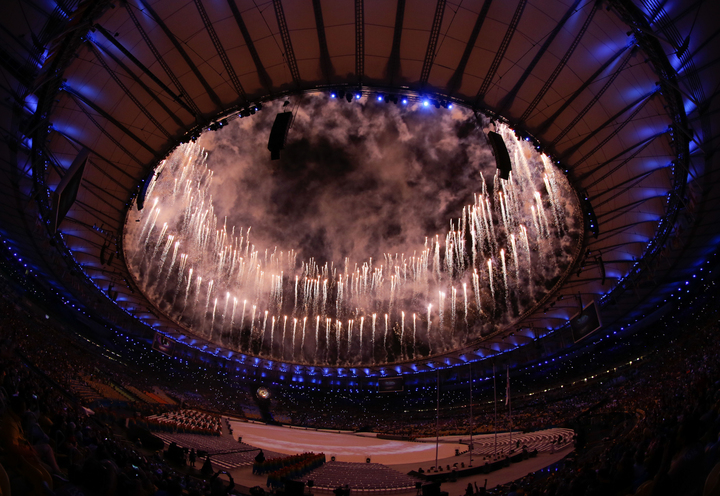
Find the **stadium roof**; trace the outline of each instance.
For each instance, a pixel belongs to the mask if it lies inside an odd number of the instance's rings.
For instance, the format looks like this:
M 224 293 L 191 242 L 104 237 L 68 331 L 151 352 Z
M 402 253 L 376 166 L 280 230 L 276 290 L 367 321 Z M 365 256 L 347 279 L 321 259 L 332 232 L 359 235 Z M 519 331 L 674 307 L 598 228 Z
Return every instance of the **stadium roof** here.
M 586 195 L 597 219 L 599 235 L 589 232 L 580 265 L 520 327 L 434 361 L 450 365 L 505 352 L 542 337 L 546 354 L 572 342 L 562 328 L 584 302 L 599 301 L 605 326 L 631 322 L 644 316 L 715 249 L 720 237 L 717 158 L 720 69 L 718 46 L 720 4 L 711 1 L 607 0 L 453 0 L 296 0 L 90 1 L 10 0 L 0 23 L 2 84 L 2 232 L 46 282 L 128 329 L 143 330 L 128 315 L 181 340 L 184 332 L 154 309 L 133 286 L 123 259 L 120 240 L 128 205 L 154 166 L 175 146 L 220 119 L 258 103 L 313 89 L 344 88 L 361 91 L 402 91 L 445 98 L 505 119 L 559 161 L 577 190 Z M 50 197 L 83 146 L 92 152 L 76 198 L 57 236 L 49 233 Z M 439 363 L 404 364 L 402 371 L 428 370 Z M 106 309 L 115 290 L 121 312 Z

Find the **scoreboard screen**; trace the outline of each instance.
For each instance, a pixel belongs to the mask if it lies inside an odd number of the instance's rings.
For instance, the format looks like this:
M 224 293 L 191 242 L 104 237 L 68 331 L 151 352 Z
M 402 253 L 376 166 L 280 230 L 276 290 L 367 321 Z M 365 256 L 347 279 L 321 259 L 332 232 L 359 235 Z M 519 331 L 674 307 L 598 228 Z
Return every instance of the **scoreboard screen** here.
M 602 327 L 598 310 L 595 302 L 594 301 L 584 307 L 582 311 L 575 316 L 570 321 L 574 341 L 577 342 L 590 335 Z
M 385 392 L 399 392 L 404 390 L 404 377 L 394 377 L 392 378 L 383 378 L 379 379 L 378 384 L 378 391 L 382 393 Z

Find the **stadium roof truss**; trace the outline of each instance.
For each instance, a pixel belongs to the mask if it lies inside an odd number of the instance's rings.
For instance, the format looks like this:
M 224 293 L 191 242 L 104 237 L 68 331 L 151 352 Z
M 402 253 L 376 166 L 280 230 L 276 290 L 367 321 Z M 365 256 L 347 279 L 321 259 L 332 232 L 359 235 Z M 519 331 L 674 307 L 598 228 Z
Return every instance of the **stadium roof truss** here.
M 719 233 L 717 170 L 719 65 L 717 20 L 720 4 L 710 1 L 594 0 L 455 0 L 296 0 L 90 1 L 11 0 L 2 21 L 3 165 L 3 235 L 18 247 L 49 284 L 77 298 L 131 332 L 148 335 L 149 327 L 217 355 L 239 357 L 189 335 L 160 314 L 135 287 L 124 262 L 120 241 L 127 210 L 144 179 L 176 145 L 216 122 L 253 104 L 311 90 L 345 87 L 364 92 L 395 90 L 437 96 L 501 117 L 560 162 L 576 190 L 586 195 L 600 226 L 598 236 L 588 235 L 577 267 L 523 323 L 450 355 L 389 367 L 392 372 L 409 373 L 464 363 L 524 348 L 527 343 L 546 340 L 545 350 L 570 345 L 567 320 L 592 299 L 599 301 L 606 326 L 639 318 L 716 246 Z M 49 232 L 51 195 L 82 148 L 92 152 L 76 200 L 58 234 Z M 525 360 L 537 352 L 522 351 Z

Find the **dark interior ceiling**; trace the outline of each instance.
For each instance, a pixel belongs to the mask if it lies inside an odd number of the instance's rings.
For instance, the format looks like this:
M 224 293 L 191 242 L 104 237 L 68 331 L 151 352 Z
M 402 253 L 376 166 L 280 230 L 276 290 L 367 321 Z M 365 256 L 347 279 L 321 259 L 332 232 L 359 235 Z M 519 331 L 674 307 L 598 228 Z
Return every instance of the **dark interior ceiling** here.
M 599 301 L 606 326 L 640 319 L 715 248 L 720 238 L 718 206 L 718 120 L 720 4 L 712 1 L 606 0 L 493 0 L 293 0 L 93 1 L 9 0 L 0 25 L 2 116 L 2 236 L 14 245 L 45 283 L 78 299 L 131 331 L 144 328 L 113 308 L 103 292 L 113 283 L 119 308 L 173 337 L 183 335 L 133 288 L 121 255 L 108 262 L 106 252 L 118 250 L 127 207 L 145 176 L 180 141 L 219 118 L 260 102 L 319 88 L 349 87 L 365 91 L 392 90 L 434 95 L 503 117 L 518 131 L 528 133 L 565 167 L 576 190 L 586 193 L 599 223 L 600 236 L 587 235 L 587 257 L 573 274 L 521 326 L 442 360 L 449 365 L 508 351 L 544 335 L 550 350 L 569 344 L 567 333 L 557 332 L 579 308 L 579 302 Z M 77 198 L 55 239 L 48 234 L 49 196 L 83 146 L 92 152 Z M 405 369 L 426 370 L 420 362 Z

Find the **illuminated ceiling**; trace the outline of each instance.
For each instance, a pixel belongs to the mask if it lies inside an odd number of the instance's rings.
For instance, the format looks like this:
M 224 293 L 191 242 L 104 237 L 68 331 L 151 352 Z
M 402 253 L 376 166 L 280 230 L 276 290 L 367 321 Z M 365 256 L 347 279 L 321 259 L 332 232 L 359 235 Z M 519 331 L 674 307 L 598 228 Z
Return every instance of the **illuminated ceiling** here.
M 149 325 L 177 337 L 172 323 L 156 314 L 128 280 L 126 267 L 118 247 L 127 206 L 141 183 L 171 148 L 216 120 L 262 102 L 317 88 L 348 88 L 368 92 L 400 90 L 459 102 L 501 117 L 536 141 L 566 169 L 575 189 L 586 193 L 599 225 L 599 237 L 589 235 L 583 263 L 555 294 L 517 329 L 488 340 L 480 347 L 443 358 L 449 365 L 514 349 L 564 325 L 583 303 L 599 300 L 605 325 L 638 319 L 718 243 L 717 159 L 718 29 L 719 4 L 713 2 L 515 0 L 511 1 L 297 0 L 252 1 L 228 0 L 94 2 L 11 1 L 3 18 L 3 166 L 3 235 L 18 245 L 46 280 L 102 312 L 110 302 L 73 268 L 73 258 L 104 294 L 118 292 L 117 305 Z M 83 146 L 92 152 L 77 199 L 52 244 L 40 217 L 49 215 L 48 197 Z M 542 341 L 547 354 L 569 344 L 567 332 L 552 332 Z M 419 362 L 412 370 L 427 370 L 428 364 Z M 112 317 L 130 330 L 135 325 Z

